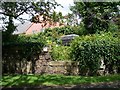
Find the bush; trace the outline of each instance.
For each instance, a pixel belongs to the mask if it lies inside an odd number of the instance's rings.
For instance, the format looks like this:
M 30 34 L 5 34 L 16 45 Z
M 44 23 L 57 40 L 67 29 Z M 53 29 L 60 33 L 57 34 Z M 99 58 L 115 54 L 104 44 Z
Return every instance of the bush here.
M 75 35 L 76 34 L 80 36 L 89 34 L 85 28 L 83 23 L 81 22 L 82 23 L 78 26 L 74 26 L 73 29 L 75 31 Z
M 120 63 L 120 59 L 119 55 L 120 51 L 120 38 L 118 37 L 120 34 L 115 33 L 113 34 L 109 32 L 108 33 L 96 34 L 94 35 L 84 36 L 77 38 L 72 42 L 71 47 L 71 56 L 72 60 L 77 61 L 79 61 L 80 65 L 80 69 L 81 73 L 82 71 L 86 73 L 84 74 L 88 74 L 92 75 L 96 74 L 98 70 L 100 67 L 101 63 L 101 59 L 103 60 L 105 65 L 106 69 L 108 69 L 109 73 L 113 73 L 113 68 L 119 68 Z
M 109 23 L 109 28 L 107 29 L 111 32 L 118 32 L 119 30 L 118 26 L 119 28 L 119 26 L 114 23 Z
M 53 60 L 70 60 L 69 54 L 70 50 L 70 47 L 68 46 L 53 46 L 51 52 L 51 56 Z
M 27 61 L 32 61 L 32 65 L 34 66 L 35 60 L 39 59 L 39 54 L 41 53 L 42 49 L 45 44 L 43 37 L 38 34 L 39 35 L 33 35 L 27 36 L 21 35 L 16 37 L 15 35 L 16 38 L 12 40 L 12 38 L 10 41 L 4 42 L 2 44 L 2 57 L 3 73 L 18 73 L 16 72 L 22 73 L 22 67 L 23 67 L 21 63 L 23 63 L 25 66 L 27 63 Z M 32 71 L 34 74 L 34 67 L 31 69 L 33 69 Z M 10 37 L 15 37 L 13 36 L 12 36 Z M 17 70 L 15 69 L 18 68 Z
M 50 28 L 46 29 L 44 33 L 46 35 L 44 36 L 51 37 L 49 36 L 54 37 L 58 37 L 63 35 L 76 34 L 81 35 L 79 36 L 84 35 L 88 34 L 87 33 L 85 30 L 84 26 L 83 25 L 82 23 L 80 26 L 69 26 L 59 27 L 51 29 Z

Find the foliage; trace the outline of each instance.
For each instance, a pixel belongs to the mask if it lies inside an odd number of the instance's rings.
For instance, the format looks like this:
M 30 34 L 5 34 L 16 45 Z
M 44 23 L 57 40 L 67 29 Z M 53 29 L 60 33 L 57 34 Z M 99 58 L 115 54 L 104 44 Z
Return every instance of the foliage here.
M 74 26 L 73 29 L 75 31 L 75 35 L 76 34 L 80 36 L 89 34 L 90 33 L 86 31 L 83 23 L 82 23 L 78 26 Z
M 71 6 L 71 10 L 77 15 L 79 15 L 80 19 L 82 16 L 82 20 L 84 24 L 85 29 L 91 34 L 92 34 L 98 31 L 103 31 L 103 30 L 107 31 L 109 27 L 108 26 L 109 23 L 112 18 L 118 16 L 119 12 L 119 10 L 118 6 L 120 6 L 120 2 L 93 2 L 95 3 L 91 2 L 74 2 L 75 6 Z
M 10 39 L 6 40 L 3 40 L 3 44 L 16 43 L 24 43 L 31 42 L 44 43 L 45 45 L 45 40 L 44 42 L 45 37 L 41 34 L 43 33 L 37 33 L 39 34 L 27 35 L 22 34 L 18 35 L 11 35 Z
M 118 27 L 120 27 L 114 23 L 109 23 L 109 28 L 108 29 L 109 31 L 114 33 L 115 32 L 119 32 L 120 30 Z
M 113 20 L 115 23 L 116 25 L 117 23 L 119 30 L 120 28 L 120 13 L 117 17 L 113 18 Z
M 42 34 L 40 32 L 39 34 L 27 35 L 19 35 L 16 41 L 18 40 L 20 42 L 32 42 L 45 43 L 44 38 L 46 37 L 42 36 Z
M 69 53 L 70 55 L 70 47 L 66 46 L 53 46 L 51 52 L 51 56 L 53 60 L 70 60 Z
M 39 54 L 41 52 L 42 48 L 45 44 L 45 40 L 43 36 L 41 35 L 43 34 L 36 34 L 34 35 L 28 35 L 30 36 L 22 35 L 18 35 L 20 36 L 13 35 L 10 40 L 2 43 L 2 46 L 5 47 L 7 48 L 5 48 L 3 48 L 3 53 L 4 51 L 4 49 L 8 48 L 6 49 L 9 49 L 13 47 L 13 46 L 16 47 L 21 48 L 19 49 L 23 50 L 23 54 L 26 55 L 28 53 L 30 53 L 34 51 L 35 52 L 39 51 Z
M 101 64 L 101 60 L 103 60 L 106 68 L 107 69 L 109 70 L 109 73 L 113 73 L 113 68 L 118 68 L 118 72 L 119 72 L 119 68 L 120 68 L 118 64 L 120 64 L 120 59 L 119 55 L 120 51 L 120 36 L 119 38 L 120 33 L 115 33 L 113 34 L 109 32 L 107 33 L 97 34 L 93 35 L 85 36 L 80 37 L 74 40 L 71 45 L 71 56 L 72 60 L 77 61 L 79 61 L 80 65 L 80 70 L 85 72 L 85 74 L 96 74 L 97 70 L 99 69 Z
M 2 64 L 3 72 L 1 73 L 14 73 L 19 70 L 19 73 L 22 73 L 22 67 L 21 63 L 23 62 L 25 65 L 27 61 L 32 61 L 32 65 L 33 65 L 32 69 L 32 73 L 34 73 L 34 66 L 35 60 L 39 59 L 39 54 L 40 54 L 42 50 L 45 45 L 44 39 L 39 33 L 38 35 L 28 36 L 22 35 L 13 37 L 13 40 L 11 37 L 10 41 L 4 42 L 2 44 Z M 19 63 L 19 68 L 20 69 L 16 70 L 16 67 Z
M 68 13 L 65 17 L 64 15 L 65 21 L 64 22 L 68 25 L 72 26 L 76 26 L 80 24 L 79 23 L 77 17 L 77 16 L 72 13 Z
M 65 86 L 69 85 L 67 86 L 72 85 L 78 85 L 83 84 L 94 83 L 96 84 L 102 82 L 102 83 L 105 82 L 111 82 L 120 81 L 120 75 L 116 75 L 100 76 L 95 76 L 91 77 L 81 76 L 72 76 L 56 75 L 5 75 L 4 77 L 4 74 L 0 83 L 1 86 L 2 84 L 2 87 L 20 87 L 27 86 L 31 87 L 44 85 L 47 86 L 58 86 L 62 85 L 62 86 L 64 85 Z
M 55 22 L 63 23 L 63 17 L 61 12 L 60 12 L 57 14 L 54 10 L 53 15 L 52 13 L 50 17 L 54 23 Z
M 4 32 L 5 36 L 4 34 L 4 38 L 7 37 L 5 38 L 9 39 L 9 35 L 11 35 L 16 29 L 16 28 L 13 21 L 15 19 L 16 21 L 16 19 L 22 22 L 23 24 L 24 20 L 24 19 L 20 17 L 20 16 L 24 14 L 28 14 L 28 15 L 33 17 L 31 20 L 32 22 L 36 22 L 36 23 L 40 21 L 35 19 L 34 20 L 34 16 L 35 14 L 39 14 L 39 15 L 43 16 L 44 20 L 42 21 L 46 21 L 51 15 L 53 11 L 54 8 L 55 10 L 56 6 L 60 6 L 60 4 L 59 4 L 55 1 L 54 0 L 50 2 L 49 1 L 49 0 L 42 2 L 43 1 L 38 1 L 36 2 L 32 0 L 31 2 L 28 1 L 24 2 L 20 1 L 22 0 L 16 0 L 16 2 L 4 2 L 4 0 L 1 0 L 0 3 L 0 8 L 1 20 L 3 20 L 3 24 L 4 24 L 8 25 L 3 27 L 5 28 L 3 32 Z
M 45 29 L 44 33 L 42 34 L 44 35 L 49 39 L 53 41 L 56 41 L 59 37 L 63 35 L 76 34 L 81 36 L 82 35 L 86 35 L 87 33 L 84 28 L 82 23 L 80 26 L 68 26 L 53 28 L 54 29 L 49 28 Z

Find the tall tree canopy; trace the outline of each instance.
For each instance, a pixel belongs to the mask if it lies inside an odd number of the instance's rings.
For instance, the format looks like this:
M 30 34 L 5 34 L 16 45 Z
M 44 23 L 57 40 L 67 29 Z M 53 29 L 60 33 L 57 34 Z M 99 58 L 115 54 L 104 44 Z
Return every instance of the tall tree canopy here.
M 118 16 L 118 15 L 120 11 L 120 9 L 117 7 L 120 6 L 120 1 L 118 2 L 74 2 L 75 5 L 70 7 L 72 8 L 71 9 L 74 14 L 79 15 L 80 18 L 82 18 L 82 20 L 86 29 L 89 32 L 87 33 L 92 33 L 90 34 L 97 32 L 95 31 L 107 30 L 109 26 L 109 21 L 114 17 Z
M 43 1 L 45 0 L 41 1 L 42 0 L 38 1 L 35 2 L 33 1 L 30 2 L 26 0 L 27 1 L 23 2 L 20 0 L 16 0 L 16 2 L 4 2 L 4 0 L 0 1 L 0 7 L 1 21 L 2 19 L 4 23 L 7 24 L 7 25 L 3 31 L 3 35 L 5 33 L 6 36 L 9 36 L 10 35 L 15 31 L 16 27 L 14 24 L 13 19 L 17 19 L 18 20 L 23 21 L 23 18 L 20 17 L 21 15 L 26 14 L 34 16 L 36 14 L 43 15 L 45 21 L 47 19 L 46 16 L 49 17 L 56 7 L 56 6 L 60 6 L 60 4 L 59 4 L 54 0 L 48 1 L 50 0 Z M 33 20 L 32 20 L 33 22 L 35 21 Z

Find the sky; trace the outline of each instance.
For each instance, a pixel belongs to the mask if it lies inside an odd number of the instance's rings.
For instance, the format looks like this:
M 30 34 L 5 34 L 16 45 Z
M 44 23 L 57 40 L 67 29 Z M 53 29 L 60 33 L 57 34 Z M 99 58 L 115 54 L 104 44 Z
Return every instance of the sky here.
M 59 7 L 57 7 L 56 12 L 57 12 L 61 11 L 63 15 L 65 15 L 69 12 L 70 14 L 71 12 L 69 9 L 70 5 L 73 5 L 73 0 L 55 0 L 65 8 Z
M 74 5 L 73 2 L 73 0 L 55 0 L 57 3 L 62 5 L 63 7 L 63 8 L 59 6 L 57 7 L 56 7 L 55 11 L 58 12 L 62 12 L 62 15 L 66 15 L 67 13 L 71 13 L 70 9 L 68 8 L 73 5 Z M 19 16 L 25 19 L 29 19 L 30 18 L 29 15 L 25 15 L 27 14 Z M 21 23 L 17 20 L 14 20 L 16 24 L 17 23 Z
M 55 0 L 57 3 L 62 5 L 63 7 L 63 8 L 59 6 L 57 7 L 56 7 L 55 11 L 58 12 L 62 12 L 62 15 L 66 15 L 67 13 L 71 13 L 70 9 L 68 8 L 73 5 L 74 5 L 73 2 L 73 0 Z M 21 17 L 24 19 L 30 19 L 31 17 L 29 15 L 25 14 L 20 16 Z M 15 24 L 17 24 L 22 23 L 20 21 L 16 20 L 14 20 Z M 1 23 L 0 28 L 3 22 L 0 20 L 0 25 Z

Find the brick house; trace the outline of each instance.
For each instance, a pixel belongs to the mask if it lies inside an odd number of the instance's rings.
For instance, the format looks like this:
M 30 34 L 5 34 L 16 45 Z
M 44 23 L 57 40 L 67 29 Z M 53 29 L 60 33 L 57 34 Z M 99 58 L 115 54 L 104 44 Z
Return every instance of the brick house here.
M 44 29 L 48 28 L 52 28 L 65 26 L 65 24 L 62 24 L 58 22 L 57 22 L 43 21 L 41 17 L 39 19 L 40 22 L 36 23 L 32 22 L 27 22 L 23 24 L 20 24 L 17 28 L 17 30 L 13 33 L 16 34 L 26 34 L 26 35 L 30 34 L 34 34 L 39 32 L 43 32 L 44 30 Z M 37 17 L 38 17 L 38 16 L 37 15 Z

